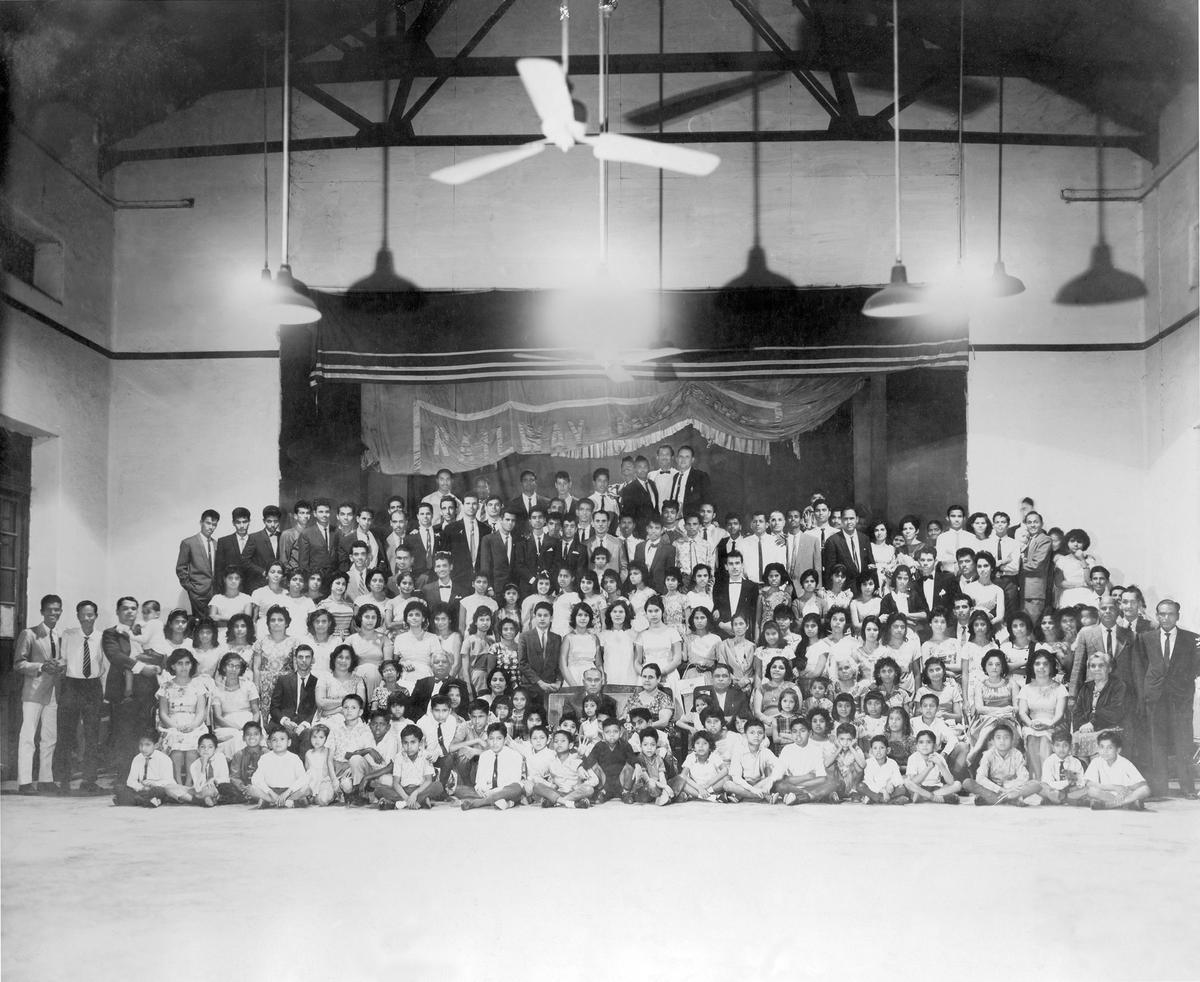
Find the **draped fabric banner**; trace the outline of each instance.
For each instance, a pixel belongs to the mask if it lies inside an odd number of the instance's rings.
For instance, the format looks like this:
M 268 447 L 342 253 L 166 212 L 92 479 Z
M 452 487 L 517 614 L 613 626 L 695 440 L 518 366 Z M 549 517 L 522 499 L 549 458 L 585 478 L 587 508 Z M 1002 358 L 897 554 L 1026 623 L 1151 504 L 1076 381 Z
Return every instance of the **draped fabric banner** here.
M 428 385 L 362 385 L 362 423 L 367 465 L 377 463 L 384 474 L 434 474 L 442 466 L 458 473 L 491 464 L 512 453 L 587 458 L 615 456 L 641 449 L 690 425 L 714 444 L 742 453 L 769 456 L 770 445 L 816 428 L 863 385 L 863 376 L 824 375 L 807 378 L 727 381 L 719 384 L 700 381 L 637 381 L 616 386 L 606 380 L 567 380 L 549 379 Z

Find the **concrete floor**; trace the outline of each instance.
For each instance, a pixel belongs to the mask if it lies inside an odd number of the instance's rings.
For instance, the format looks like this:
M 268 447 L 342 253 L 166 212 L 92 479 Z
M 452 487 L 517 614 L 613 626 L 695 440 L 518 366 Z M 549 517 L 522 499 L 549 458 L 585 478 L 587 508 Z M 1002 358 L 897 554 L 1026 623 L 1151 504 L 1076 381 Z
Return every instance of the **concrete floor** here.
M 390 969 L 413 979 L 542 979 L 550 971 L 618 979 L 659 969 L 659 979 L 747 978 L 937 979 L 949 970 L 923 968 L 924 955 L 977 979 L 1194 979 L 1200 976 L 1200 934 L 1194 925 L 1200 869 L 1200 805 L 1176 800 L 1158 804 L 1154 814 L 1050 809 L 831 806 L 777 807 L 692 804 L 662 809 L 611 804 L 585 812 L 533 809 L 463 813 L 445 806 L 417 814 L 335 809 L 253 813 L 240 807 L 116 809 L 105 799 L 29 799 L 6 795 L 0 801 L 1 971 L 6 982 L 123 980 L 153 970 L 163 980 L 381 978 Z

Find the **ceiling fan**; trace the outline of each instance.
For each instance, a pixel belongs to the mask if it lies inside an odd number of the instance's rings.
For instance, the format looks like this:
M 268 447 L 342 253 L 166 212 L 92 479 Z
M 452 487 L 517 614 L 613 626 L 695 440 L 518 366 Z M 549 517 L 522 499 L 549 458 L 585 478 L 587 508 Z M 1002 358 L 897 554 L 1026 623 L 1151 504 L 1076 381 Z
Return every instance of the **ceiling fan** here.
M 586 118 L 578 119 L 568 83 L 569 49 L 568 37 L 569 9 L 565 0 L 559 8 L 562 27 L 562 63 L 544 58 L 517 59 L 517 71 L 541 123 L 542 138 L 514 149 L 486 155 L 440 169 L 430 175 L 434 180 L 451 185 L 461 184 L 530 158 L 554 145 L 564 152 L 580 144 L 591 146 L 593 154 L 600 162 L 613 161 L 638 164 L 695 176 L 707 176 L 719 165 L 720 158 L 711 153 L 608 132 L 606 114 L 601 114 L 600 133 L 586 133 Z M 616 0 L 601 0 L 601 20 L 612 11 Z
M 631 367 L 649 364 L 662 359 L 675 357 L 682 353 L 681 349 L 674 347 L 663 347 L 639 351 L 628 351 L 616 352 L 604 350 L 579 350 L 581 363 L 591 367 L 598 363 L 610 381 L 620 384 L 634 381 L 634 376 L 630 370 Z M 557 363 L 564 360 L 562 356 L 519 351 L 514 353 L 514 358 L 531 361 L 553 362 Z
M 797 0 L 796 5 L 804 12 L 797 25 L 796 57 L 801 66 L 843 66 L 855 75 L 855 88 L 861 90 L 892 95 L 890 27 L 886 16 L 880 16 L 869 0 L 854 0 L 833 4 L 813 0 L 802 4 Z M 923 38 L 910 34 L 902 39 L 903 91 L 917 94 L 913 101 L 957 112 L 959 95 L 952 62 L 956 56 L 953 49 L 931 47 Z M 638 126 L 654 126 L 703 112 L 757 89 L 761 90 L 788 78 L 791 73 L 783 70 L 738 77 L 687 91 L 628 112 L 625 121 Z M 969 114 L 993 102 L 996 94 L 990 85 L 969 79 L 963 83 L 964 110 Z

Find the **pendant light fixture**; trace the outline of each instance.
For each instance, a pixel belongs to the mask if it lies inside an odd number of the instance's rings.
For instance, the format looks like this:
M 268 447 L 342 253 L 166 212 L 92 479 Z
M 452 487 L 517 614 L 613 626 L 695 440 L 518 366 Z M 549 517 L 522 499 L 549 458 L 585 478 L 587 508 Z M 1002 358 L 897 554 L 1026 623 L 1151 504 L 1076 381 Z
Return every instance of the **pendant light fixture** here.
M 291 0 L 284 0 L 284 50 L 282 96 L 282 154 L 283 166 L 281 263 L 267 301 L 268 318 L 278 324 L 308 324 L 319 320 L 321 315 L 312 299 L 298 289 L 289 262 L 290 133 L 291 92 L 290 87 L 290 28 Z
M 1012 296 L 1025 292 L 1025 284 L 1018 278 L 1007 273 L 1002 257 L 1003 145 L 1004 103 L 1004 76 L 998 77 L 998 131 L 997 154 L 997 212 L 996 259 L 992 275 L 986 285 L 988 295 L 999 298 Z
M 895 229 L 896 259 L 891 271 L 890 284 L 868 298 L 863 308 L 864 315 L 879 318 L 901 318 L 927 315 L 931 308 L 924 289 L 907 282 L 907 272 L 902 260 L 900 137 L 899 47 L 898 0 L 892 0 L 893 35 L 893 114 Z
M 1137 299 L 1146 296 L 1147 290 L 1143 281 L 1135 275 L 1115 268 L 1110 247 L 1105 238 L 1104 216 L 1103 121 L 1098 111 L 1096 117 L 1097 149 L 1097 207 L 1098 239 L 1092 250 L 1089 269 L 1062 286 L 1055 297 L 1055 303 L 1067 305 L 1089 305 L 1113 303 Z

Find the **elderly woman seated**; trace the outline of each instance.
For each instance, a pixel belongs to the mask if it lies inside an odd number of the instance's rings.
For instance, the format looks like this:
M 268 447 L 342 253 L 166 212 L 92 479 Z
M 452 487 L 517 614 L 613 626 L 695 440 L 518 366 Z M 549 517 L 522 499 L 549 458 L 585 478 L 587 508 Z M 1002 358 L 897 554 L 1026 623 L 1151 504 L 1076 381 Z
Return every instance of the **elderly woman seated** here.
M 1073 753 L 1085 761 L 1097 754 L 1097 734 L 1105 730 L 1123 728 L 1132 706 L 1132 695 L 1123 681 L 1112 675 L 1112 667 L 1108 655 L 1101 651 L 1096 651 L 1089 656 L 1087 664 L 1087 680 L 1079 689 L 1072 716 L 1072 726 L 1074 733 Z

